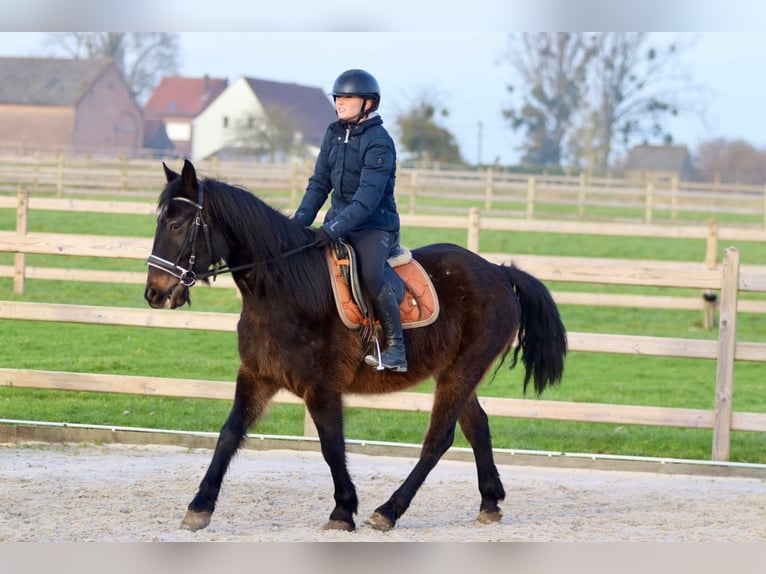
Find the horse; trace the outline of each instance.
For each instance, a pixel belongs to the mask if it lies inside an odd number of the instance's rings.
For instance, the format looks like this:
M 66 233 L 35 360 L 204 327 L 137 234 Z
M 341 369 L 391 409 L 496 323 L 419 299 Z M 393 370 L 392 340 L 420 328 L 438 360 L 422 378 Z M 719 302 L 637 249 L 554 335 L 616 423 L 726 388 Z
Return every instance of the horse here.
M 561 383 L 568 340 L 557 306 L 543 282 L 513 265 L 497 265 L 458 245 L 443 243 L 412 249 L 412 256 L 427 272 L 439 296 L 440 313 L 431 325 L 404 330 L 409 369 L 405 372 L 373 369 L 363 361 L 371 343 L 342 323 L 334 302 L 324 249 L 319 249 L 312 230 L 296 223 L 246 189 L 211 178 L 199 179 L 194 166 L 187 158 L 179 175 L 163 162 L 166 184 L 159 196 L 157 221 L 144 296 L 151 308 L 178 308 L 189 302 L 189 290 L 196 282 L 206 282 L 219 273 L 230 272 L 241 294 L 242 308 L 237 330 L 240 360 L 232 408 L 220 431 L 210 464 L 179 526 L 194 531 L 207 527 L 211 521 L 224 476 L 232 459 L 275 394 L 285 388 L 302 399 L 316 427 L 323 456 L 334 484 L 334 505 L 324 529 L 354 531 L 359 499 L 346 463 L 342 396 L 346 393 L 386 393 L 403 390 L 431 377 L 435 382 L 430 420 L 416 464 L 401 484 L 365 523 L 378 530 L 391 530 L 410 505 L 421 484 L 453 442 L 457 424 L 471 445 L 476 464 L 480 499 L 478 522 L 485 523 L 500 521 L 505 491 L 494 461 L 488 418 L 478 399 L 477 388 L 495 364 L 493 377 L 513 348 L 510 369 L 516 365 L 519 353 L 525 370 L 523 389 L 531 382 L 538 397 L 549 386 Z

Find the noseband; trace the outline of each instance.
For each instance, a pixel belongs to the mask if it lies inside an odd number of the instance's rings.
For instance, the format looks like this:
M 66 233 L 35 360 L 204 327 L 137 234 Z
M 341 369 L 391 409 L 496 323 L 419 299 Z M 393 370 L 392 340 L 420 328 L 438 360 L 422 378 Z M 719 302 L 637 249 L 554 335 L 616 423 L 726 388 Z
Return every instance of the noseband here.
M 165 272 L 179 279 L 184 286 L 191 287 L 196 283 L 198 277 L 194 270 L 194 266 L 196 259 L 196 243 L 200 228 L 203 230 L 208 249 L 212 251 L 209 228 L 203 217 L 204 197 L 204 189 L 201 183 L 198 183 L 198 200 L 195 202 L 184 197 L 174 197 L 171 201 L 181 201 L 196 207 L 197 211 L 192 224 L 189 229 L 184 245 L 180 250 L 175 262 L 172 262 L 152 254 L 147 258 L 147 265 Z M 191 244 L 191 249 L 187 268 L 182 267 L 179 263 L 185 250 L 187 244 Z M 198 278 L 205 278 L 216 273 L 214 271 L 203 274 Z

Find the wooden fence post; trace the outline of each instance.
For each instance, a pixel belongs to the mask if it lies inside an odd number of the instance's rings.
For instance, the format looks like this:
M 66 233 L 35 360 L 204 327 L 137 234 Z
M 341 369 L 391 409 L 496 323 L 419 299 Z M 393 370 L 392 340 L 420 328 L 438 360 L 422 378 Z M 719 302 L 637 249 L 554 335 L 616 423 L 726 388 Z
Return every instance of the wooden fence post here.
M 717 265 L 718 235 L 718 223 L 715 218 L 711 218 L 708 223 L 708 227 L 706 241 L 706 246 L 705 267 L 713 271 Z M 715 325 L 715 312 L 717 304 L 717 295 L 714 291 L 708 290 L 703 292 L 703 325 L 706 330 L 712 329 Z
M 56 197 L 62 197 L 64 184 L 63 185 L 64 171 L 64 160 L 62 152 L 58 152 L 57 157 L 57 164 L 56 187 Z
M 34 177 L 32 183 L 32 192 L 35 193 L 39 192 L 39 188 L 41 164 L 41 159 L 40 152 L 35 152 L 34 156 L 36 161 L 35 166 L 34 173 Z
M 736 344 L 737 305 L 739 285 L 739 250 L 733 246 L 725 250 L 723 260 L 723 277 L 721 294 L 715 400 L 713 426 L 712 459 L 718 461 L 728 461 L 730 453 L 730 444 L 732 409 L 734 363 Z
M 28 193 L 25 187 L 21 186 L 18 192 L 16 227 L 16 233 L 19 235 L 26 235 L 28 226 Z M 25 287 L 25 277 L 26 257 L 26 253 L 16 253 L 14 265 L 14 293 L 18 295 L 23 295 Z
M 494 189 L 493 178 L 494 180 L 492 167 L 486 169 L 485 192 L 485 209 L 490 210 L 492 206 L 492 201 Z
M 534 177 L 528 177 L 527 195 L 526 218 L 530 220 L 534 218 L 534 208 L 536 185 L 536 181 Z
M 129 169 L 128 160 L 127 156 L 121 153 L 119 157 L 120 164 L 121 180 L 121 190 L 124 192 L 128 191 L 129 181 L 128 173 Z
M 304 407 L 304 426 L 303 437 L 318 437 L 318 431 L 310 414 L 307 408 Z
M 410 176 L 410 183 L 409 204 L 409 208 L 408 210 L 410 214 L 415 214 L 416 204 L 416 199 L 418 180 L 418 176 L 417 169 L 412 169 Z
M 763 226 L 766 227 L 766 185 L 764 186 L 763 195 Z
M 467 241 L 467 248 L 471 251 L 478 253 L 479 251 L 480 215 L 478 208 L 469 208 L 468 234 Z
M 291 168 L 290 197 L 289 204 L 292 211 L 298 208 L 298 190 L 302 183 L 303 170 L 302 169 L 303 163 L 293 162 Z
M 679 182 L 678 177 L 674 175 L 671 180 L 671 220 L 676 221 L 678 217 L 678 204 Z
M 653 213 L 653 197 L 654 187 L 652 181 L 647 182 L 645 192 L 645 211 L 644 222 L 649 225 L 652 221 Z

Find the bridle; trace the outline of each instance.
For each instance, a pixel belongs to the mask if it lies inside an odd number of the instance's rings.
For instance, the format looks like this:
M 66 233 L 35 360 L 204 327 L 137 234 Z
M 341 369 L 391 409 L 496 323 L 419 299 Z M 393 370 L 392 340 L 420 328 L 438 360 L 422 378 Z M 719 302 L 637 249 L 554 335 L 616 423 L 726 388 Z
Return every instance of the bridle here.
M 148 266 L 165 272 L 178 279 L 185 287 L 192 287 L 199 280 L 203 280 L 211 277 L 215 278 L 220 273 L 231 273 L 242 270 L 254 268 L 300 252 L 312 247 L 319 246 L 321 242 L 315 241 L 282 253 L 269 259 L 232 268 L 227 265 L 221 265 L 219 258 L 215 257 L 211 240 L 209 228 L 203 217 L 204 201 L 204 189 L 202 183 L 198 181 L 198 198 L 196 202 L 184 197 L 175 197 L 170 201 L 180 201 L 194 206 L 197 210 L 194 220 L 187 233 L 187 237 L 176 258 L 174 263 L 151 253 L 147 260 Z M 201 227 L 204 234 L 207 246 L 210 251 L 211 259 L 214 263 L 214 268 L 198 273 L 193 270 L 196 260 L 196 241 Z M 191 247 L 187 267 L 180 266 L 180 262 L 189 243 Z
M 147 260 L 147 265 L 165 272 L 179 279 L 182 284 L 188 287 L 193 286 L 198 279 L 203 279 L 215 273 L 197 275 L 194 270 L 194 266 L 196 259 L 196 243 L 200 228 L 203 230 L 208 249 L 212 251 L 209 228 L 203 217 L 204 199 L 204 188 L 198 181 L 198 198 L 197 203 L 185 197 L 174 197 L 171 201 L 180 201 L 194 206 L 197 210 L 193 222 L 188 231 L 186 239 L 177 256 L 174 263 L 151 253 Z M 179 264 L 187 244 L 191 245 L 188 267 L 183 267 Z

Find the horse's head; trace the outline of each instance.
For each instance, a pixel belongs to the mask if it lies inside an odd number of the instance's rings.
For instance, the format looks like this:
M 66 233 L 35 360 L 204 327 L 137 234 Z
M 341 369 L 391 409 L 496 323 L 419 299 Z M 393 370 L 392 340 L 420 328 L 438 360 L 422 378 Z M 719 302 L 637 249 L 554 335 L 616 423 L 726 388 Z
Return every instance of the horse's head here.
M 216 262 L 210 237 L 210 232 L 204 217 L 204 189 L 198 180 L 195 169 L 191 162 L 185 160 L 181 175 L 163 165 L 167 181 L 158 204 L 159 213 L 152 251 L 147 262 L 149 266 L 144 297 L 152 308 L 166 307 L 175 308 L 190 302 L 189 289 L 203 272 Z

